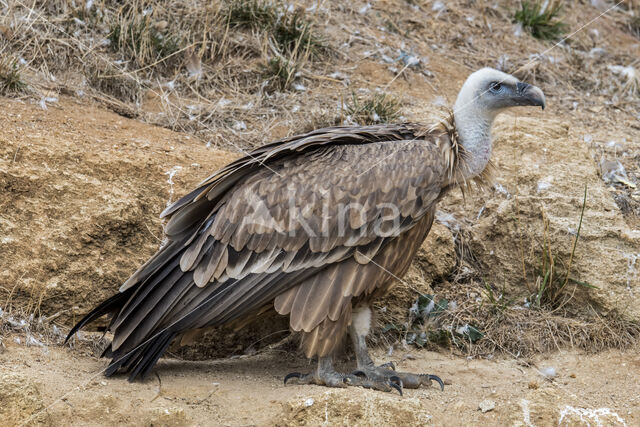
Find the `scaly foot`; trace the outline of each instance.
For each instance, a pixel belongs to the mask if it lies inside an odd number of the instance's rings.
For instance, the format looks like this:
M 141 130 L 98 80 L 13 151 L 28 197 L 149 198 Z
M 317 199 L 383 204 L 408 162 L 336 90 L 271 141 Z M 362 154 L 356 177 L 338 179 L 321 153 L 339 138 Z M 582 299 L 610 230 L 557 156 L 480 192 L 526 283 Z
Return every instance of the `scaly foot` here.
M 342 374 L 335 371 L 325 371 L 318 373 L 318 372 L 306 374 L 295 372 L 286 375 L 284 379 L 285 385 L 291 379 L 296 378 L 298 384 L 311 384 L 322 385 L 330 387 L 337 387 L 358 386 L 388 392 L 396 389 L 402 396 L 402 383 L 400 378 L 392 375 L 385 379 L 378 379 L 374 381 L 364 375 Z
M 391 380 L 399 380 L 401 388 L 415 389 L 420 387 L 421 385 L 430 386 L 432 381 L 436 381 L 444 391 L 444 382 L 438 376 L 429 374 L 417 374 L 395 371 L 395 366 L 390 362 L 377 367 L 373 365 L 356 370 L 352 374 L 375 384 L 388 382 Z M 398 391 L 402 394 L 401 390 Z

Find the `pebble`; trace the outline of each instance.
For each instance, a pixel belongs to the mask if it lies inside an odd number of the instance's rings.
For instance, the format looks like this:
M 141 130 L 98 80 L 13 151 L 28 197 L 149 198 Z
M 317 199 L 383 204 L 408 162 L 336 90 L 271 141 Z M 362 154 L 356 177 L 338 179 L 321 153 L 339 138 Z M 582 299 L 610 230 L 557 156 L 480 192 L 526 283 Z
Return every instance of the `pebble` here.
M 480 402 L 479 407 L 479 408 L 483 414 L 484 413 L 491 411 L 495 409 L 496 403 L 492 400 L 487 399 Z

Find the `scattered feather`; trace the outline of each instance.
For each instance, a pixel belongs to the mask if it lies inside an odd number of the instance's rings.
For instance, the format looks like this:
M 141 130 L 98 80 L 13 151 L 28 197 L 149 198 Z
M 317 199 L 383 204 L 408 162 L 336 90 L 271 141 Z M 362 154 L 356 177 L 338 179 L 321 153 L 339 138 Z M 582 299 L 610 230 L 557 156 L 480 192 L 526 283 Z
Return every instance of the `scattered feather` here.
M 620 87 L 620 92 L 630 95 L 640 95 L 640 74 L 633 66 L 628 66 L 608 65 L 607 67 L 612 73 L 621 77 L 622 81 Z
M 555 368 L 553 367 L 545 367 L 547 368 L 543 368 L 540 372 L 543 376 L 549 379 L 551 379 L 557 376 L 557 373 Z
M 202 73 L 202 66 L 200 57 L 194 52 L 190 55 L 187 58 L 185 65 L 187 69 L 190 78 L 196 78 L 196 79 L 200 77 Z
M 367 3 L 367 4 L 359 9 L 359 14 L 364 15 L 370 10 L 372 6 L 371 3 Z
M 243 121 L 234 121 L 233 126 L 232 126 L 234 130 L 239 131 L 243 131 L 247 130 L 247 126 L 245 122 Z

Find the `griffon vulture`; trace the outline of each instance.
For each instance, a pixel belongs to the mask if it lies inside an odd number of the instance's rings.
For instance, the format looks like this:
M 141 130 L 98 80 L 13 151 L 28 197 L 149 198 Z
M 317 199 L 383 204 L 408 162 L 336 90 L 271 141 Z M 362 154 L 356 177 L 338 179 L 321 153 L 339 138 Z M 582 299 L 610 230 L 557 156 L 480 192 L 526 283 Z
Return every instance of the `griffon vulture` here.
M 262 146 L 211 175 L 196 188 L 163 211 L 167 243 L 123 284 L 119 292 L 96 307 L 71 330 L 68 338 L 85 325 L 106 314 L 112 314 L 109 328 L 114 338 L 103 354 L 112 359 L 105 373 L 130 372 L 129 380 L 148 374 L 172 341 L 202 328 L 249 320 L 268 309 L 289 317 L 290 330 L 302 333 L 301 345 L 308 358 L 318 357 L 317 369 L 310 374 L 289 373 L 301 383 L 340 387 L 355 385 L 387 391 L 415 388 L 434 380 L 444 387 L 437 376 L 396 372 L 391 364 L 376 366 L 369 356 L 365 340 L 370 328 L 371 302 L 389 292 L 394 281 L 404 275 L 431 227 L 437 202 L 449 191 L 481 176 L 489 164 L 492 149 L 491 128 L 496 115 L 508 108 L 518 106 L 546 106 L 543 91 L 502 72 L 487 67 L 471 74 L 464 84 L 448 117 L 425 124 L 408 123 L 391 125 L 329 127 Z M 349 375 L 334 371 L 332 354 L 348 330 L 357 358 L 357 371 Z

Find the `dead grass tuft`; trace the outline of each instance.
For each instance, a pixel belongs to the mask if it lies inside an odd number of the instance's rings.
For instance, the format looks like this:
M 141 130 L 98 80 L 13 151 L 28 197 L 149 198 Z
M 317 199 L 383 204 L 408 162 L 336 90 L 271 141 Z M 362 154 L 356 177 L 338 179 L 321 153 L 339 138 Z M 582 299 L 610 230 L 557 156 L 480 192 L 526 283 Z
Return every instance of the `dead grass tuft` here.
M 106 66 L 101 68 L 95 67 L 86 70 L 87 80 L 90 86 L 97 91 L 98 97 L 102 96 L 106 100 L 111 99 L 111 104 L 116 101 L 137 106 L 141 102 L 144 89 L 139 80 L 135 79 L 131 74 L 121 73 L 116 67 Z
M 502 299 L 502 294 L 490 296 L 490 292 L 478 282 L 464 285 L 457 284 L 440 288 L 438 297 L 427 296 L 435 302 L 427 314 L 415 310 L 419 306 L 419 299 L 403 319 L 392 319 L 385 313 L 378 313 L 377 319 L 379 332 L 373 342 L 386 347 L 413 345 L 417 347 L 434 349 L 445 347 L 461 355 L 477 357 L 489 357 L 500 354 L 506 354 L 512 357 L 526 357 L 567 348 L 574 348 L 594 352 L 610 349 L 623 349 L 632 347 L 640 338 L 640 324 L 626 319 L 620 313 L 612 312 L 601 316 L 594 307 L 566 308 L 562 311 L 556 310 L 527 308 Z
M 640 38 L 640 16 L 630 16 L 629 19 L 628 23 L 628 27 L 632 34 L 639 38 Z
M 570 283 L 586 288 L 594 288 L 590 284 L 574 279 L 571 275 L 571 269 L 582 226 L 587 197 L 587 188 L 585 184 L 583 204 L 572 245 L 572 249 L 568 261 L 560 258 L 549 237 L 549 221 L 543 210 L 543 222 L 544 226 L 542 240 L 542 249 L 539 260 L 539 264 L 535 270 L 535 282 L 532 295 L 528 298 L 533 307 L 539 309 L 543 307 L 554 309 L 566 305 L 573 298 L 576 288 L 570 293 L 566 292 Z
M 267 61 L 263 66 L 263 74 L 266 79 L 267 85 L 269 88 L 277 90 L 285 90 L 289 88 L 301 69 L 302 64 L 293 58 L 291 60 L 281 56 L 274 56 Z
M 154 22 L 152 18 L 153 14 L 144 9 L 144 4 L 134 2 L 133 4 L 124 6 L 120 9 L 110 29 L 108 36 L 111 48 L 141 68 L 148 65 L 165 59 L 180 49 L 180 40 L 166 31 L 167 25 L 166 21 Z
M 311 55 L 317 55 L 327 47 L 313 30 L 311 21 L 306 18 L 304 10 L 300 8 L 290 11 L 284 3 L 255 0 L 240 0 L 229 3 L 223 13 L 229 25 L 239 27 L 246 27 L 265 32 L 273 41 L 281 53 L 289 53 L 301 47 L 309 51 Z
M 368 125 L 382 123 L 388 123 L 393 122 L 400 117 L 400 109 L 401 105 L 399 100 L 392 96 L 385 94 L 377 93 L 371 96 L 365 97 L 359 97 L 353 92 L 352 97 L 350 102 L 346 106 L 345 112 L 348 116 L 349 120 L 362 125 Z

